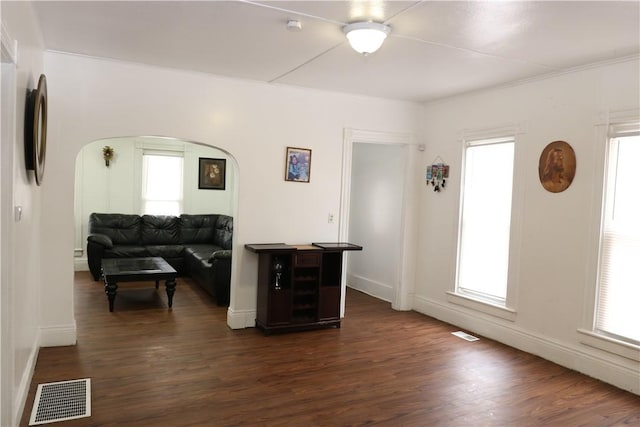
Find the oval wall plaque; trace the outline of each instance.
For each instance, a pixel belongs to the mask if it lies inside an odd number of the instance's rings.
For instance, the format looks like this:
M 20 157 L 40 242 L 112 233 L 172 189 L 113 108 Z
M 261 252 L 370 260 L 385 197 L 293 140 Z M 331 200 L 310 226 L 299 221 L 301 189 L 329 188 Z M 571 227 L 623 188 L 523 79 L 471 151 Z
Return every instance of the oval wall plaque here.
M 36 184 L 41 185 L 43 178 L 46 155 L 47 119 L 47 91 L 46 78 L 43 73 L 39 79 L 37 88 L 28 92 L 25 109 L 25 161 L 27 170 L 34 170 L 35 174 Z
M 566 141 L 555 141 L 548 144 L 542 152 L 539 161 L 539 178 L 542 185 L 547 191 L 555 193 L 561 192 L 567 189 L 571 184 L 574 178 L 576 170 L 576 159 L 574 150 Z

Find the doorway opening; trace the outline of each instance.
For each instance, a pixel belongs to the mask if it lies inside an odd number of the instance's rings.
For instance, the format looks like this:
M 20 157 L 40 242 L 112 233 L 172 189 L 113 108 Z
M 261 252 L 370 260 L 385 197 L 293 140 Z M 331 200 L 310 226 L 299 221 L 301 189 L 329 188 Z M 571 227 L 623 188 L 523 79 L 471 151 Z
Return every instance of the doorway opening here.
M 343 272 L 343 282 L 354 288 L 391 303 L 394 309 L 407 310 L 411 308 L 409 297 L 413 284 L 409 271 L 413 252 L 411 248 L 415 227 L 409 206 L 412 187 L 411 179 L 414 167 L 410 154 L 414 139 L 409 135 L 346 129 L 343 156 L 343 181 L 339 238 L 343 241 L 352 241 L 363 246 L 364 251 L 347 255 Z

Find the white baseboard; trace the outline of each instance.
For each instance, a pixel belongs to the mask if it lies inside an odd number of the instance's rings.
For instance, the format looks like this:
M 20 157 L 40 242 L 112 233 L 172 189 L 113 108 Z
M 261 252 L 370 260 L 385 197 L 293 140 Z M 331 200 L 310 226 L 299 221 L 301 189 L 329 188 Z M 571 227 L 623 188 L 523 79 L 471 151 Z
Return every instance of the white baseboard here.
M 346 276 L 347 286 L 354 289 L 382 300 L 389 302 L 393 301 L 393 297 L 394 291 L 393 286 L 379 282 L 357 275 L 350 274 Z
M 256 311 L 254 310 L 234 310 L 231 308 L 229 308 L 227 314 L 227 325 L 232 329 L 242 329 L 251 327 L 255 327 Z
M 582 373 L 636 394 L 640 394 L 640 385 L 638 368 L 628 359 L 618 362 L 597 352 L 553 340 L 546 337 L 523 330 L 511 323 L 502 322 L 498 319 L 493 320 L 488 316 L 474 315 L 462 307 L 451 306 L 416 295 L 414 299 L 414 310 L 421 313 L 464 329 L 468 332 L 484 336 L 515 348 L 538 356 L 565 367 Z
M 40 328 L 34 341 L 19 385 L 16 391 L 13 411 L 14 419 L 12 425 L 19 425 L 22 414 L 25 406 L 36 365 L 39 351 L 41 347 L 76 345 L 76 325 L 74 321 L 74 324 Z
M 15 394 L 15 398 L 13 410 L 13 416 L 14 418 L 11 425 L 18 426 L 20 422 L 26 404 L 31 382 L 35 371 L 40 345 L 39 347 L 40 337 L 38 334 L 34 341 L 22 376 L 18 387 Z
M 89 271 L 88 262 L 87 263 L 87 258 L 74 258 L 74 271 Z
M 39 346 L 42 347 L 67 346 L 76 344 L 77 336 L 76 324 L 75 322 L 71 324 L 46 327 L 42 327 L 40 330 L 40 335 Z

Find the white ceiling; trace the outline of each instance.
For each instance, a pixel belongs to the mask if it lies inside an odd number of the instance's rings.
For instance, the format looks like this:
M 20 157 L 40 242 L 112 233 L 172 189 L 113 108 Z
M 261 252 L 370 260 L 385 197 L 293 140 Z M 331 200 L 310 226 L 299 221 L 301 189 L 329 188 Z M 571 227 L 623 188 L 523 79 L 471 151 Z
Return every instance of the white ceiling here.
M 34 3 L 47 49 L 203 72 L 245 79 L 415 101 L 426 101 L 618 58 L 638 56 L 640 49 L 640 1 L 261 1 L 39 1 Z M 389 24 L 393 30 L 379 51 L 366 57 L 351 50 L 342 31 L 342 26 L 357 20 L 372 20 Z M 301 20 L 302 32 L 287 31 L 286 24 L 289 19 Z

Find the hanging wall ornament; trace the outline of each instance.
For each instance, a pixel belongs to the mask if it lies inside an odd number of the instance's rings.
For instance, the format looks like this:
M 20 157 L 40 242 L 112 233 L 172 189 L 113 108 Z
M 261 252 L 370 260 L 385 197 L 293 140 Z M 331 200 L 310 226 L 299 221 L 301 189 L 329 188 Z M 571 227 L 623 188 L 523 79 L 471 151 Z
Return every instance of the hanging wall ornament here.
M 110 166 L 110 162 L 113 158 L 115 153 L 114 154 L 114 149 L 110 146 L 106 145 L 108 146 L 103 147 L 103 158 L 105 161 L 105 166 L 109 167 Z
M 539 178 L 542 185 L 548 192 L 558 193 L 567 189 L 571 184 L 574 178 L 576 170 L 576 159 L 574 150 L 566 141 L 555 141 L 548 144 L 542 152 L 539 161 Z
M 439 156 L 434 160 L 433 164 L 427 166 L 426 171 L 426 182 L 427 186 L 431 184 L 433 187 L 434 192 L 440 192 L 445 188 L 447 184 L 447 180 L 449 176 L 449 165 L 444 163 Z

